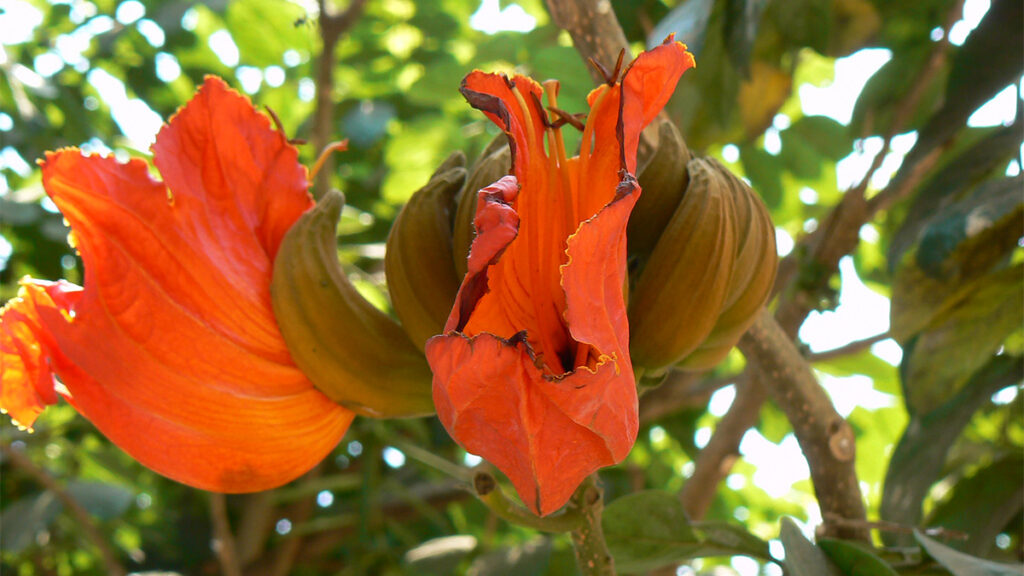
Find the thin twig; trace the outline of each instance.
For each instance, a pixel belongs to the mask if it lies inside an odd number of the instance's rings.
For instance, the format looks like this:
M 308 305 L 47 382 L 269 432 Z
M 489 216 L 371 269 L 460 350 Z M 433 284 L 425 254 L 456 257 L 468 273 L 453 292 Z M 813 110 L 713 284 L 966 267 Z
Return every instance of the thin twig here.
M 225 494 L 210 492 L 209 497 L 210 512 L 214 538 L 213 547 L 222 571 L 225 576 L 241 576 L 242 574 L 236 551 L 235 541 L 227 514 L 226 499 Z
M 728 411 L 715 426 L 715 431 L 708 443 L 701 451 L 695 463 L 693 475 L 687 480 L 679 496 L 691 520 L 702 520 L 713 501 L 719 484 L 729 473 L 733 464 L 740 456 L 739 447 L 742 439 L 748 430 L 757 424 L 761 408 L 767 396 L 767 392 L 756 376 L 752 378 L 746 378 L 744 383 L 737 385 L 736 396 Z
M 701 408 L 706 406 L 713 390 L 702 387 L 701 374 L 681 371 L 672 371 L 658 387 L 642 389 L 639 404 L 639 416 L 641 424 L 646 424 L 654 422 L 664 417 L 688 408 Z
M 891 338 L 891 333 L 886 331 L 867 338 L 856 340 L 839 347 L 832 349 L 810 354 L 807 359 L 811 363 L 821 362 L 843 357 L 861 352 L 880 342 Z
M 50 473 L 37 465 L 26 455 L 6 442 L 0 445 L 0 451 L 14 465 L 33 478 L 41 485 L 52 493 L 64 506 L 76 521 L 88 540 L 92 542 L 99 551 L 106 573 L 115 576 L 124 576 L 127 572 L 117 559 L 117 555 L 112 547 L 101 534 L 95 522 L 83 505 L 63 488 Z
M 356 23 L 364 11 L 366 0 L 352 0 L 344 11 L 337 13 L 332 10 L 327 0 L 318 0 L 319 12 L 319 28 L 322 45 L 321 54 L 317 61 L 316 84 L 316 98 L 315 121 L 311 140 L 315 151 L 318 153 L 325 148 L 332 139 L 333 133 L 334 89 L 335 50 L 342 35 Z M 330 175 L 333 171 L 333 159 L 327 158 L 323 169 L 316 175 L 313 188 L 314 197 L 320 198 L 328 191 Z
M 823 518 L 829 522 L 842 526 L 871 529 L 883 532 L 890 532 L 906 534 L 913 534 L 918 528 L 898 523 L 878 520 L 872 521 L 843 518 L 834 514 L 829 514 Z M 941 527 L 927 528 L 921 531 L 929 536 L 949 540 L 968 540 L 970 536 L 966 533 Z
M 461 466 L 434 453 L 405 440 L 392 438 L 389 443 L 406 454 L 410 458 L 441 472 L 457 480 L 468 481 L 473 477 L 473 471 L 468 468 Z
M 625 53 L 624 64 L 628 64 L 632 59 L 630 48 L 609 0 L 547 0 L 546 4 L 555 24 L 570 33 L 575 46 L 585 62 L 590 60 L 604 66 L 612 66 L 621 54 Z M 602 84 L 606 82 L 605 74 L 596 67 L 588 67 L 595 84 Z
M 237 524 L 238 528 L 235 539 L 237 557 L 240 565 L 244 567 L 259 557 L 263 552 L 267 541 L 274 529 L 275 509 L 274 491 L 263 491 L 246 496 L 241 508 L 242 512 Z

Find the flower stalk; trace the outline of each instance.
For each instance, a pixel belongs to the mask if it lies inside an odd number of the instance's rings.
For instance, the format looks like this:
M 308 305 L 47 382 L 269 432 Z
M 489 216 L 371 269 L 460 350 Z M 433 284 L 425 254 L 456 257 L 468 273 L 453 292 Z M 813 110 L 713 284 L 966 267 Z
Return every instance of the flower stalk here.
M 570 501 L 569 509 L 579 512 L 582 522 L 570 533 L 578 567 L 583 576 L 615 576 L 614 559 L 608 551 L 602 528 L 603 494 L 596 481 L 597 473 L 587 477 L 576 491 Z
M 491 473 L 484 471 L 479 471 L 473 477 L 473 489 L 475 494 L 494 514 L 508 522 L 540 531 L 554 533 L 574 532 L 581 529 L 585 520 L 578 510 L 571 508 L 560 514 L 541 517 L 512 501 L 505 493 Z

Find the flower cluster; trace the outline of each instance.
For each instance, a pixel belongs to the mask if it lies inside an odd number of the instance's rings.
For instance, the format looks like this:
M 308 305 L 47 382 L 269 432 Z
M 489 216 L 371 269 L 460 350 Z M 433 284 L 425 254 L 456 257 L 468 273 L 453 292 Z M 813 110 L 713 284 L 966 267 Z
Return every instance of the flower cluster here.
M 644 259 L 642 277 L 627 274 L 627 228 L 641 192 L 637 155 L 642 130 L 657 117 L 694 58 L 671 37 L 592 90 L 585 121 L 558 108 L 558 84 L 474 71 L 463 80 L 462 94 L 507 134 L 507 151 L 494 150 L 469 173 L 457 154 L 404 207 L 388 239 L 387 274 L 399 322 L 364 301 L 341 270 L 335 251 L 335 225 L 343 202 L 339 194 L 311 201 L 308 174 L 292 144 L 242 96 L 211 76 L 156 137 L 153 162 L 163 181 L 153 180 L 145 160 L 122 163 L 68 149 L 48 154 L 41 164 L 45 190 L 67 219 L 85 268 L 84 286 L 24 278 L 19 295 L 0 311 L 0 407 L 27 428 L 45 408 L 63 398 L 142 464 L 184 484 L 219 492 L 261 491 L 283 484 L 306 472 L 336 446 L 356 414 L 386 419 L 435 413 L 457 443 L 503 470 L 531 511 L 544 516 L 562 507 L 587 475 L 625 459 L 638 435 L 637 376 L 681 365 L 708 366 L 732 346 L 765 299 L 775 271 L 772 229 L 754 195 L 716 166 L 676 157 L 651 161 L 658 170 L 710 175 L 684 194 L 677 178 L 668 197 L 654 186 L 652 199 L 671 197 L 672 222 Z M 570 157 L 560 131 L 569 124 L 583 131 L 578 153 Z M 693 328 L 668 327 L 686 336 L 660 335 L 657 318 L 684 318 Z M 672 289 L 682 285 L 707 295 L 697 305 Z M 624 295 L 629 284 L 636 284 L 636 300 Z

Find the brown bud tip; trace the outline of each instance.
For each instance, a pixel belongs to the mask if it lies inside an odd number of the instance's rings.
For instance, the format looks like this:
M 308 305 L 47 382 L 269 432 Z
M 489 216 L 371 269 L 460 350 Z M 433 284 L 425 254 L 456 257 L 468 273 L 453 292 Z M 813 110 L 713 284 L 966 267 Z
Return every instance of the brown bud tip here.
M 495 478 L 490 473 L 484 472 L 477 472 L 474 477 L 473 482 L 475 492 L 481 497 L 486 496 L 495 490 L 496 486 Z

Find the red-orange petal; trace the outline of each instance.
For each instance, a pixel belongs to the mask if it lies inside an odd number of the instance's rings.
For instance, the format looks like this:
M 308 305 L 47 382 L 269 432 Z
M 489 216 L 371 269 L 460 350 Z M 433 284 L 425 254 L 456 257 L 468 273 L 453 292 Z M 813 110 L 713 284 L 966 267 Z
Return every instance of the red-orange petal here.
M 583 370 L 561 381 L 551 381 L 534 364 L 525 342 L 518 338 L 508 341 L 485 333 L 471 338 L 456 334 L 434 337 L 427 343 L 426 352 L 435 376 L 434 399 L 439 417 L 446 428 L 469 452 L 483 456 L 507 475 L 525 504 L 536 513 L 546 516 L 562 507 L 583 479 L 598 468 L 614 464 L 625 456 L 635 438 L 627 438 L 616 429 L 606 436 L 594 429 L 593 422 L 605 420 L 609 410 L 622 403 L 622 387 L 617 385 L 618 375 L 614 363 L 603 364 L 594 372 Z M 579 402 L 579 388 L 587 389 L 589 402 Z M 629 374 L 629 391 L 634 388 Z
M 54 347 L 48 333 L 41 326 L 38 308 L 47 307 L 67 310 L 69 306 L 59 307 L 53 299 L 70 304 L 81 294 L 81 289 L 66 282 L 33 282 L 26 278 L 21 282 L 18 297 L 8 302 L 0 312 L 0 405 L 10 416 L 17 426 L 31 427 L 40 413 L 48 406 L 57 402 L 54 378 L 48 363 L 48 354 Z
M 636 155 L 641 131 L 657 116 L 673 94 L 679 79 L 685 71 L 695 66 L 694 56 L 687 51 L 686 45 L 674 40 L 674 34 L 668 37 L 663 44 L 640 54 L 626 72 L 622 82 L 623 99 L 622 114 L 624 156 L 626 160 L 626 171 L 636 174 Z
M 297 152 L 247 100 L 216 79 L 209 77 L 194 98 L 157 136 L 154 161 L 165 181 L 153 181 L 141 159 L 121 165 L 112 158 L 86 157 L 73 149 L 49 154 L 42 164 L 45 189 L 69 221 L 85 266 L 85 289 L 69 309 L 38 307 L 41 332 L 37 336 L 51 368 L 69 392 L 68 400 L 109 438 L 147 466 L 171 478 L 199 488 L 225 492 L 257 491 L 283 484 L 308 470 L 329 452 L 345 432 L 354 415 L 320 394 L 293 364 L 272 314 L 269 290 L 273 258 L 284 233 L 310 204 L 305 168 L 298 163 Z

